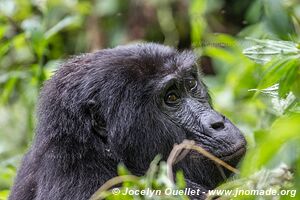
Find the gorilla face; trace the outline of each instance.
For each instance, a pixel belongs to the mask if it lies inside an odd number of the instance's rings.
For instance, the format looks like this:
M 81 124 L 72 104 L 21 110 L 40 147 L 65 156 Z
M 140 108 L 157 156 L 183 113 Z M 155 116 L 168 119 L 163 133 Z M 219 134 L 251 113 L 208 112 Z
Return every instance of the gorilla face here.
M 205 86 L 200 79 L 200 75 L 194 65 L 187 68 L 187 70 L 180 74 L 168 75 L 164 83 L 165 87 L 161 93 L 160 104 L 161 111 L 165 114 L 165 118 L 181 128 L 185 139 L 194 140 L 196 144 L 202 147 L 209 152 L 231 165 L 236 167 L 236 165 L 245 152 L 245 140 L 238 128 L 231 123 L 226 117 L 218 113 L 212 108 L 209 95 Z M 180 167 L 186 170 L 185 171 L 186 175 L 190 177 L 191 180 L 206 186 L 210 188 L 215 187 L 216 184 L 222 180 L 221 173 L 214 162 L 211 161 L 196 152 L 191 152 L 185 161 L 188 167 Z M 229 171 L 225 169 L 225 174 L 229 176 Z M 206 177 L 212 177 L 209 179 Z
M 139 51 L 131 47 L 119 47 L 118 56 L 122 52 L 126 54 L 133 53 L 122 60 L 127 66 L 114 67 L 114 77 L 119 77 L 117 91 L 116 84 L 110 82 L 113 97 L 118 101 L 114 104 L 112 100 L 106 100 L 109 102 L 116 108 L 114 117 L 105 121 L 115 122 L 107 130 L 113 130 L 108 136 L 109 146 L 133 173 L 140 175 L 147 170 L 152 159 L 159 153 L 166 159 L 175 143 L 180 143 L 185 139 L 193 140 L 201 147 L 234 167 L 244 154 L 246 142 L 240 131 L 224 116 L 218 113 L 212 108 L 207 90 L 201 80 L 201 76 L 196 65 L 195 56 L 190 52 L 184 52 L 180 53 L 170 48 L 154 44 L 150 45 L 141 45 Z M 187 178 L 208 188 L 212 188 L 223 179 L 221 169 L 212 161 L 195 152 L 191 152 L 188 156 L 175 167 L 183 169 Z M 224 169 L 225 175 L 230 175 L 229 171 Z

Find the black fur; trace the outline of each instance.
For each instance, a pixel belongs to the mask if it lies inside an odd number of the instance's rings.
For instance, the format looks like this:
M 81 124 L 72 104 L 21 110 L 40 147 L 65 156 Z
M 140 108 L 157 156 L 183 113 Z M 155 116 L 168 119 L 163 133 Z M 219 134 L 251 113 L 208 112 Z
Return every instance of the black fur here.
M 207 91 L 200 79 L 200 75 L 195 70 L 195 56 L 190 52 L 178 52 L 171 48 L 155 44 L 138 44 L 118 47 L 76 57 L 66 62 L 45 85 L 41 93 L 38 110 L 38 123 L 35 140 L 31 148 L 24 158 L 10 195 L 9 200 L 79 200 L 88 199 L 99 187 L 109 179 L 117 175 L 116 171 L 118 163 L 123 162 L 133 174 L 143 175 L 148 168 L 149 164 L 156 155 L 161 154 L 166 159 L 175 143 L 179 143 L 186 139 L 194 139 L 197 143 L 216 155 L 222 157 L 232 156 L 227 161 L 234 166 L 244 152 L 245 141 L 239 132 L 227 119 L 222 117 L 211 108 Z M 188 186 L 204 190 L 213 188 L 223 179 L 214 163 L 195 153 L 191 153 L 175 167 L 183 169 L 187 179 Z M 185 77 L 190 77 L 193 73 L 199 84 L 199 89 L 181 99 L 181 104 L 173 107 L 167 106 L 164 101 L 164 95 L 167 90 L 166 84 L 170 84 L 169 79 L 174 79 L 179 91 L 186 91 L 183 88 Z M 210 128 L 210 123 L 218 118 L 226 127 Z M 230 155 L 237 151 L 241 152 L 235 156 Z

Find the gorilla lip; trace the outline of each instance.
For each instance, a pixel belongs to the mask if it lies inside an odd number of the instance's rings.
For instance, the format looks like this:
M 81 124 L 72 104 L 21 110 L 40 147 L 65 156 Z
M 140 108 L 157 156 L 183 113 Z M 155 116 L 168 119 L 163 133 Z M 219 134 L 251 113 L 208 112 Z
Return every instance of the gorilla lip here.
M 234 153 L 228 155 L 218 156 L 216 156 L 225 161 L 230 161 L 235 158 L 237 157 L 241 157 L 244 153 L 245 155 L 246 149 L 244 146 L 242 146 L 235 151 L 234 152 Z
M 246 147 L 243 145 L 240 146 L 232 151 L 232 153 L 222 155 L 220 154 L 213 154 L 213 155 L 222 160 L 226 162 L 229 162 L 236 158 L 238 158 L 242 157 L 243 153 L 244 155 L 246 151 Z M 198 152 L 194 151 L 192 151 L 193 153 L 192 158 L 195 159 L 199 159 L 199 153 L 201 156 L 201 158 L 200 159 L 204 161 L 205 160 L 210 160 L 210 159 L 206 157 Z M 195 144 L 197 145 L 203 148 L 200 144 Z M 211 152 L 206 149 L 210 154 Z

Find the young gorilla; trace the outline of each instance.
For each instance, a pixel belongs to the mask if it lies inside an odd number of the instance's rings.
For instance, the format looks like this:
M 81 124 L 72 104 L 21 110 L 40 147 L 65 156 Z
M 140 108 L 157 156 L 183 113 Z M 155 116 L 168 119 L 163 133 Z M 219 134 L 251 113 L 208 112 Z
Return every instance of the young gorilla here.
M 239 130 L 226 118 L 213 110 L 205 85 L 201 81 L 200 75 L 195 64 L 195 56 L 190 52 L 178 52 L 171 48 L 155 44 L 138 44 L 118 47 L 76 57 L 66 62 L 45 85 L 41 93 L 38 111 L 38 123 L 35 140 L 31 148 L 24 158 L 16 179 L 9 200 L 82 200 L 87 199 L 103 184 L 112 177 L 117 176 L 117 165 L 122 162 L 133 174 L 142 175 L 146 172 L 150 163 L 157 154 L 161 154 L 165 160 L 175 143 L 180 143 L 185 139 L 194 140 L 200 146 L 230 164 L 235 166 L 245 152 L 245 141 Z M 214 188 L 224 178 L 214 162 L 195 152 L 191 152 L 174 168 L 183 170 L 189 187 L 203 191 Z M 196 199 L 203 199 L 199 195 Z M 226 176 L 230 173 L 225 170 Z

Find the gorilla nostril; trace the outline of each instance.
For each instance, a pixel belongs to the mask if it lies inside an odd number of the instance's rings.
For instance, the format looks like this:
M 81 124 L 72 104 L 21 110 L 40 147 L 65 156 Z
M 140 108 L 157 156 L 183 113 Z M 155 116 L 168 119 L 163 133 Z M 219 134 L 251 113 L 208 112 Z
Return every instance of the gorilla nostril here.
M 213 128 L 215 130 L 219 131 L 225 128 L 224 123 L 222 122 L 216 122 L 212 124 L 211 123 L 211 128 Z

